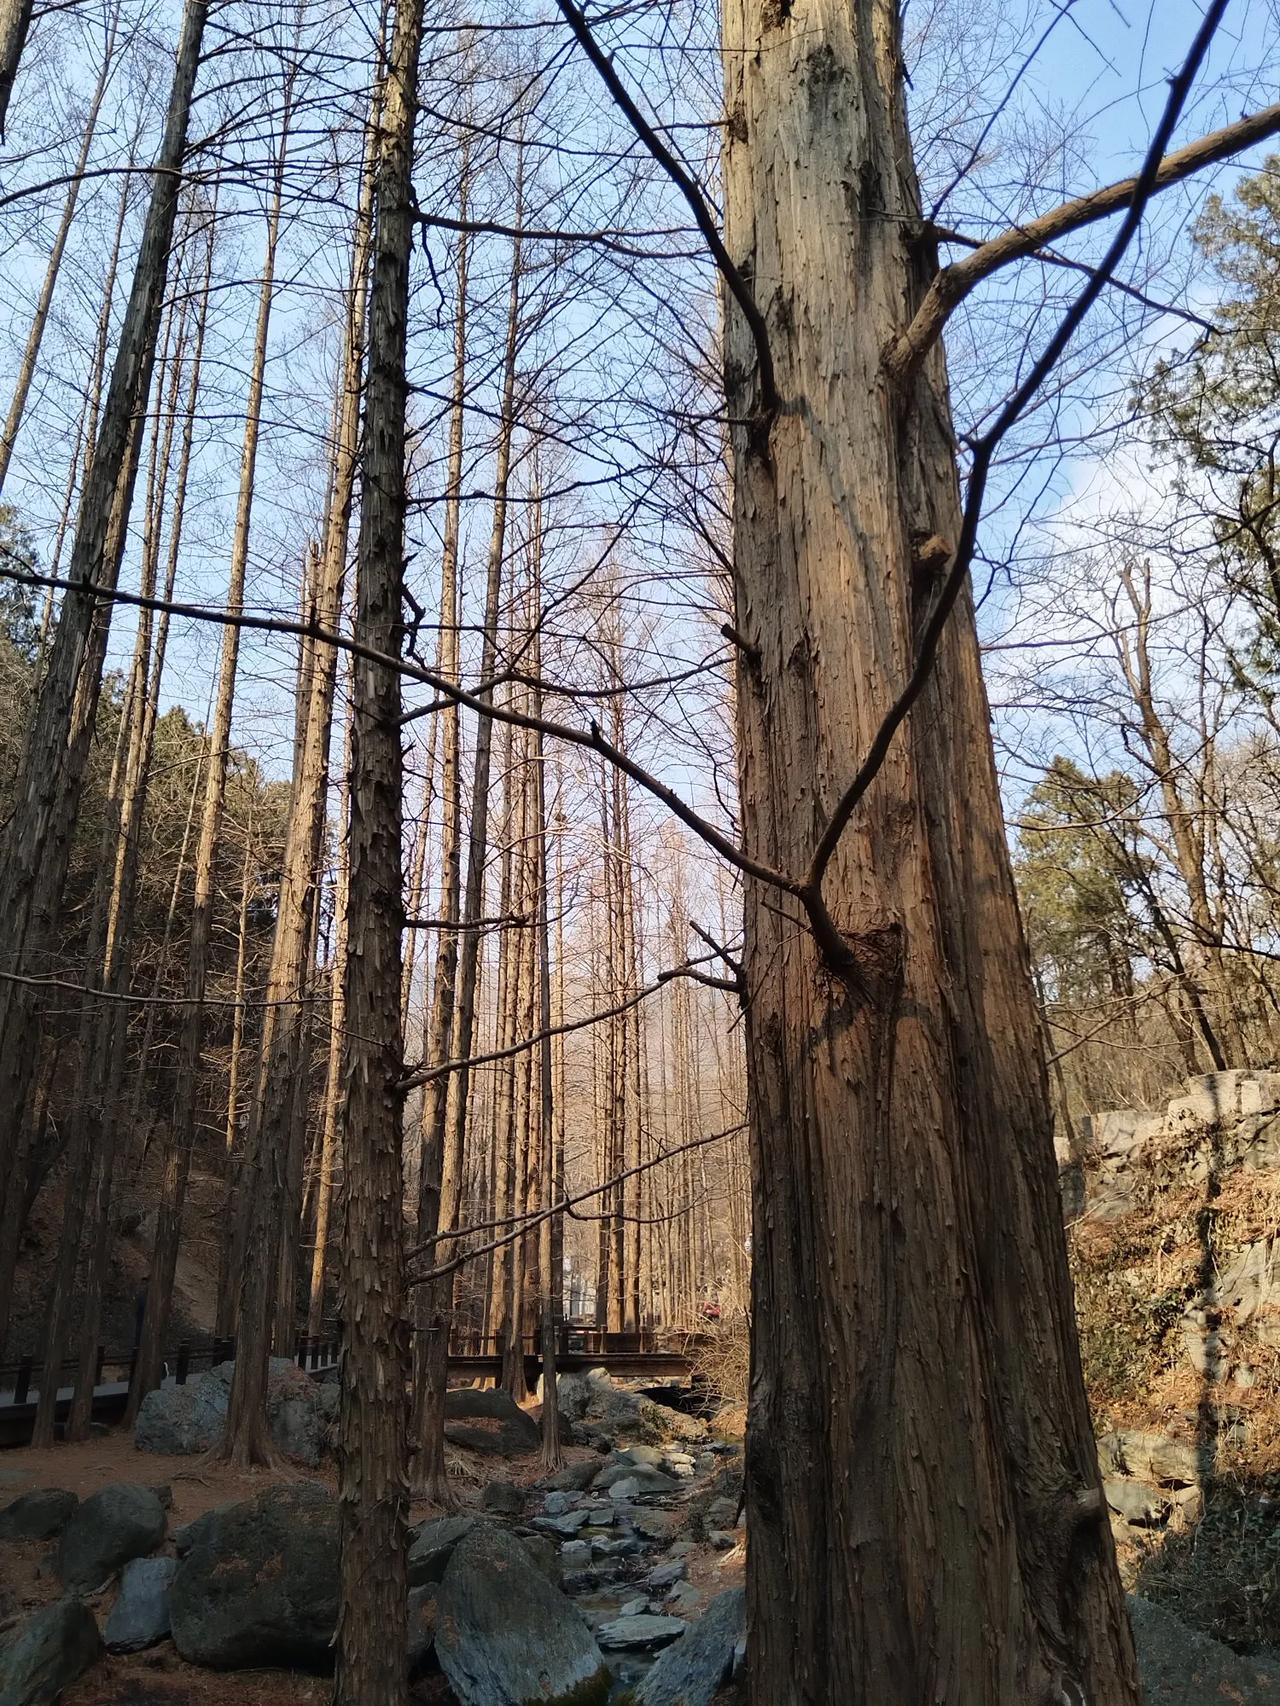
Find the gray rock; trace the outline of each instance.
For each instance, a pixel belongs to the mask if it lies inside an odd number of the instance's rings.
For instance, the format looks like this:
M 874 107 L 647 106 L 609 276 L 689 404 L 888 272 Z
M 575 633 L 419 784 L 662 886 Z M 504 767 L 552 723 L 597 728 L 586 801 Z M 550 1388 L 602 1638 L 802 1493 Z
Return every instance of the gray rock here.
M 185 1456 L 209 1450 L 223 1438 L 235 1363 L 227 1361 L 181 1387 L 161 1387 L 144 1396 L 135 1425 L 135 1443 L 141 1450 Z M 288 1358 L 271 1358 L 268 1379 L 268 1419 L 272 1441 L 278 1449 L 309 1467 L 317 1467 L 330 1438 L 337 1409 L 338 1387 L 318 1385 Z
M 582 1491 L 591 1485 L 599 1467 L 597 1459 L 588 1458 L 577 1462 L 566 1464 L 543 1483 L 548 1490 Z
M 165 1538 L 166 1518 L 161 1502 L 152 1490 L 125 1483 L 114 1483 L 103 1488 L 79 1504 L 70 1515 L 62 1531 L 57 1556 L 57 1573 L 64 1586 L 73 1591 L 92 1592 L 103 1586 L 122 1565 L 153 1550 Z
M 723 1528 L 731 1528 L 736 1526 L 738 1514 L 738 1504 L 736 1500 L 721 1497 L 712 1501 L 707 1510 L 706 1517 L 708 1525 Z
M 707 1542 L 715 1549 L 721 1551 L 730 1551 L 737 1545 L 737 1538 L 732 1532 L 716 1529 L 709 1529 L 707 1533 Z
M 637 1533 L 652 1541 L 660 1544 L 671 1540 L 677 1533 L 683 1520 L 683 1513 L 657 1509 L 638 1511 L 633 1518 L 633 1525 Z
M 644 1613 L 633 1616 L 622 1615 L 601 1625 L 597 1631 L 597 1639 L 602 1649 L 615 1651 L 650 1651 L 666 1646 L 679 1639 L 686 1631 L 686 1625 L 680 1618 L 661 1614 Z
M 532 1701 L 548 1706 L 604 1706 L 611 1682 L 589 1628 L 571 1602 L 536 1570 L 514 1537 L 490 1525 L 478 1525 L 460 1542 L 449 1561 L 439 1593 L 436 1650 L 442 1668 L 461 1706 L 523 1706 Z
M 481 1504 L 484 1510 L 513 1519 L 518 1518 L 524 1513 L 525 1497 L 522 1489 L 509 1482 L 495 1481 L 488 1484 L 482 1493 Z
M 423 1668 L 430 1656 L 434 1645 L 436 1629 L 438 1583 L 426 1583 L 410 1589 L 408 1597 L 408 1668 L 411 1675 Z
M 562 1579 L 559 1550 L 553 1541 L 544 1536 L 535 1534 L 520 1534 L 521 1544 L 532 1560 L 536 1568 L 556 1587 L 560 1587 Z
M 1161 1486 L 1185 1487 L 1198 1483 L 1201 1474 L 1200 1449 L 1194 1442 L 1177 1440 L 1166 1434 L 1139 1430 L 1122 1430 L 1105 1435 L 1099 1442 L 1099 1457 L 1108 1472 L 1131 1476 Z
M 1170 1502 L 1155 1488 L 1137 1481 L 1114 1479 L 1104 1481 L 1104 1492 L 1108 1506 L 1132 1526 L 1158 1527 L 1167 1519 L 1171 1509 Z
M 54 1538 L 59 1534 L 79 1502 L 77 1494 L 61 1489 L 43 1489 L 20 1495 L 0 1512 L 0 1540 L 41 1541 Z
M 213 1511 L 175 1573 L 169 1595 L 174 1642 L 184 1659 L 224 1670 L 267 1665 L 323 1670 L 332 1666 L 331 1640 L 336 1622 L 338 1594 L 338 1523 L 336 1502 L 323 1486 L 304 1482 L 275 1487 L 250 1500 Z
M 590 1520 L 592 1514 L 587 1510 L 581 1509 L 558 1515 L 551 1515 L 534 1518 L 532 1526 L 538 1531 L 564 1539 L 573 1539 Z
M 558 1378 L 558 1399 L 561 1419 L 574 1438 L 585 1443 L 598 1438 L 613 1446 L 638 1443 L 658 1445 L 676 1439 L 689 1441 L 705 1439 L 707 1430 L 704 1422 L 652 1401 L 614 1383 L 603 1369 L 592 1369 L 585 1374 L 565 1373 Z
M 178 1529 L 171 1536 L 176 1555 L 180 1558 L 185 1557 L 209 1527 L 216 1522 L 219 1514 L 217 1508 L 204 1513 Z
M 544 1511 L 547 1516 L 560 1516 L 573 1509 L 578 1502 L 579 1497 L 577 1493 L 566 1490 L 553 1490 L 548 1492 L 543 1501 Z
M 413 1536 L 408 1555 L 408 1580 L 410 1587 L 441 1581 L 454 1548 L 476 1526 L 478 1519 L 469 1513 L 435 1519 L 423 1523 Z
M 540 1431 L 537 1421 L 518 1406 L 508 1393 L 500 1389 L 484 1390 L 464 1388 L 447 1391 L 445 1401 L 445 1437 L 453 1443 L 479 1452 L 506 1457 L 524 1456 L 540 1448 Z
M 664 1454 L 658 1447 L 641 1444 L 619 1450 L 613 1455 L 616 1462 L 631 1465 L 644 1465 L 650 1467 L 660 1467 L 664 1460 Z
M 664 1602 L 669 1611 L 679 1616 L 697 1609 L 700 1596 L 695 1588 L 688 1582 L 682 1581 L 677 1583 L 666 1596 Z
M 1275 1706 L 1280 1699 L 1280 1660 L 1243 1656 L 1189 1627 L 1184 1620 L 1133 1594 L 1128 1601 L 1146 1706 L 1206 1706 L 1210 1702 L 1231 1702 L 1233 1706 Z
M 647 1586 L 655 1591 L 670 1588 L 676 1583 L 686 1578 L 688 1571 L 686 1562 L 681 1558 L 658 1565 L 649 1572 L 645 1579 Z
M 114 1652 L 137 1652 L 154 1645 L 170 1633 L 169 1592 L 178 1564 L 173 1558 L 137 1558 L 127 1564 L 122 1573 L 119 1593 L 106 1623 L 104 1637 L 108 1650 Z
M 0 1649 L 0 1706 L 49 1706 L 99 1657 L 101 1644 L 95 1619 L 89 1610 L 78 1598 L 68 1597 L 35 1613 Z
M 623 1461 L 608 1464 L 592 1483 L 593 1490 L 611 1490 L 617 1486 L 625 1486 L 631 1490 L 626 1496 L 633 1497 L 641 1493 L 673 1493 L 679 1491 L 679 1481 L 655 1467 L 644 1463 L 629 1464 Z
M 592 1558 L 592 1546 L 588 1541 L 576 1540 L 564 1543 L 560 1549 L 561 1568 L 566 1572 L 574 1572 L 583 1570 L 590 1566 Z
M 687 1628 L 681 1639 L 664 1651 L 642 1681 L 637 1694 L 637 1706 L 709 1706 L 715 1694 L 733 1672 L 737 1646 L 746 1633 L 745 1592 L 738 1587 L 717 1595 L 699 1620 Z
M 633 1476 L 628 1476 L 613 1482 L 609 1489 L 611 1499 L 616 1503 L 625 1503 L 635 1498 L 640 1492 L 639 1482 Z
M 623 1618 L 637 1616 L 647 1613 L 650 1609 L 650 1601 L 644 1597 L 639 1597 L 623 1603 L 619 1608 L 618 1616 Z

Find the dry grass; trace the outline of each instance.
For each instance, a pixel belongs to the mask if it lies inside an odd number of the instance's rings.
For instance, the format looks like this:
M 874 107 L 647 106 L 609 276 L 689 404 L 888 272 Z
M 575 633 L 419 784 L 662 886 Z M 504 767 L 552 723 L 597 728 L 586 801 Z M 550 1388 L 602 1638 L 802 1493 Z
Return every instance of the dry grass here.
M 723 1431 L 728 1431 L 727 1423 L 740 1418 L 744 1421 L 749 1387 L 750 1348 L 749 1322 L 744 1314 L 721 1320 L 690 1342 L 691 1374 L 694 1381 L 702 1384 L 709 1390 L 716 1407 L 715 1425 Z

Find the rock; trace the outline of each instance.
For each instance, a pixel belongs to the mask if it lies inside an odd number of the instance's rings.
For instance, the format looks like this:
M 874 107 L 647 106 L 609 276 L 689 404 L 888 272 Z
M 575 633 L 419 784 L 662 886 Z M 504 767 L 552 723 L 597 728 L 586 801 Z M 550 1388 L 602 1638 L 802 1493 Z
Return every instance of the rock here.
M 442 1669 L 461 1706 L 524 1706 L 533 1700 L 543 1706 L 605 1706 L 611 1681 L 588 1627 L 572 1603 L 536 1570 L 514 1537 L 491 1525 L 477 1525 L 455 1548 L 438 1595 L 436 1650 Z
M 578 1502 L 579 1494 L 565 1490 L 552 1490 L 544 1497 L 543 1506 L 545 1514 L 549 1516 L 560 1516 L 572 1510 Z
M 716 1529 L 709 1529 L 707 1533 L 707 1541 L 715 1550 L 726 1551 L 732 1550 L 737 1544 L 737 1538 L 732 1532 Z
M 584 1374 L 568 1373 L 558 1376 L 558 1396 L 560 1416 L 574 1438 L 584 1443 L 599 1437 L 612 1446 L 637 1443 L 658 1445 L 673 1440 L 702 1440 L 707 1433 L 705 1424 L 615 1384 L 603 1369 L 593 1369 Z
M 599 1645 L 605 1650 L 624 1651 L 650 1651 L 666 1646 L 679 1639 L 686 1631 L 687 1625 L 677 1617 L 660 1614 L 644 1613 L 631 1616 L 621 1615 L 601 1625 L 596 1632 Z
M 616 1486 L 625 1485 L 631 1489 L 626 1497 L 634 1497 L 638 1493 L 674 1493 L 680 1491 L 679 1482 L 659 1469 L 645 1464 L 628 1464 L 620 1462 L 608 1466 L 598 1475 L 592 1484 L 593 1490 L 611 1490 Z
M 124 1563 L 151 1552 L 165 1538 L 166 1516 L 157 1495 L 149 1489 L 125 1483 L 113 1483 L 99 1490 L 76 1507 L 62 1530 L 57 1557 L 57 1573 L 64 1586 L 73 1591 L 92 1592 L 102 1587 Z
M 634 1465 L 644 1465 L 650 1467 L 658 1467 L 664 1462 L 664 1455 L 658 1447 L 640 1444 L 619 1450 L 614 1455 L 614 1461 L 619 1464 Z
M 1146 1706 L 1206 1706 L 1210 1702 L 1230 1702 L 1232 1706 L 1274 1706 L 1280 1698 L 1280 1662 L 1273 1659 L 1243 1656 L 1189 1627 L 1184 1620 L 1133 1594 L 1128 1601 Z
M 60 1533 L 79 1502 L 77 1494 L 61 1489 L 43 1489 L 20 1495 L 0 1512 L 0 1540 L 41 1541 L 54 1538 Z
M 146 1394 L 139 1409 L 134 1436 L 138 1449 L 187 1456 L 211 1449 L 223 1436 L 235 1363 L 228 1361 L 181 1387 L 163 1387 Z M 338 1388 L 316 1384 L 289 1358 L 271 1358 L 268 1381 L 268 1419 L 272 1441 L 278 1449 L 309 1467 L 317 1467 L 330 1438 L 337 1411 Z
M 202 1514 L 191 1522 L 176 1530 L 171 1537 L 176 1555 L 180 1558 L 185 1557 L 205 1532 L 216 1520 L 219 1513 L 214 1509 Z
M 514 1519 L 518 1518 L 523 1514 L 525 1499 L 522 1489 L 509 1482 L 495 1481 L 488 1484 L 484 1489 L 481 1500 L 482 1508 L 498 1515 Z
M 661 1544 L 671 1540 L 677 1533 L 683 1519 L 681 1512 L 656 1509 L 638 1511 L 633 1518 L 633 1526 L 637 1533 L 656 1543 Z
M 648 1587 L 656 1591 L 669 1588 L 687 1577 L 687 1565 L 683 1559 L 679 1559 L 660 1564 L 650 1571 L 645 1580 Z
M 538 1531 L 564 1539 L 573 1539 L 583 1527 L 589 1523 L 592 1514 L 587 1510 L 581 1509 L 554 1516 L 542 1516 L 534 1518 L 532 1525 Z
M 736 1526 L 738 1515 L 738 1502 L 734 1499 L 721 1497 L 713 1500 L 707 1509 L 706 1518 L 708 1525 L 723 1528 L 731 1528 Z
M 666 1596 L 664 1603 L 673 1614 L 683 1615 L 697 1609 L 700 1597 L 697 1591 L 690 1583 L 681 1581 L 677 1583 Z
M 430 1657 L 435 1642 L 438 1584 L 425 1583 L 410 1589 L 408 1597 L 408 1665 L 410 1676 L 421 1669 Z
M 453 1551 L 458 1544 L 476 1526 L 478 1519 L 473 1515 L 461 1514 L 430 1520 L 423 1523 L 413 1536 L 408 1555 L 408 1581 L 410 1586 L 418 1586 L 441 1580 Z
M 305 1482 L 275 1487 L 250 1500 L 213 1511 L 176 1571 L 169 1595 L 174 1642 L 182 1656 L 190 1662 L 223 1669 L 263 1666 L 327 1670 L 332 1664 L 331 1640 L 336 1622 L 338 1594 L 338 1522 L 336 1502 L 323 1486 Z
M 78 1598 L 68 1597 L 35 1613 L 0 1649 L 0 1706 L 49 1706 L 99 1657 L 101 1644 L 95 1619 L 89 1610 Z
M 666 1649 L 642 1681 L 637 1692 L 637 1706 L 709 1706 L 716 1693 L 733 1672 L 736 1651 L 746 1629 L 745 1592 L 738 1587 L 717 1595 L 698 1622 L 691 1625 L 677 1642 Z
M 1137 1481 L 1108 1479 L 1104 1483 L 1104 1492 L 1108 1506 L 1131 1525 L 1151 1527 L 1160 1525 L 1167 1520 L 1171 1507 L 1169 1501 L 1155 1488 Z
M 507 1457 L 523 1456 L 540 1448 L 540 1432 L 538 1423 L 515 1403 L 508 1393 L 500 1389 L 486 1390 L 464 1388 L 447 1391 L 445 1401 L 445 1437 L 453 1443 L 479 1452 Z
M 1137 1430 L 1123 1430 L 1106 1435 L 1099 1442 L 1099 1459 L 1109 1471 L 1128 1475 L 1165 1487 L 1194 1485 L 1200 1480 L 1200 1448 L 1193 1442 L 1177 1440 L 1166 1434 Z
M 611 1499 L 616 1503 L 626 1503 L 635 1498 L 640 1492 L 639 1482 L 633 1477 L 627 1476 L 612 1483 L 609 1489 Z
M 169 1591 L 178 1565 L 176 1560 L 160 1557 L 134 1559 L 122 1571 L 119 1593 L 105 1626 L 104 1638 L 108 1651 L 121 1653 L 141 1651 L 163 1640 L 170 1632 Z
M 553 1541 L 544 1536 L 535 1534 L 521 1534 L 520 1538 L 523 1548 L 529 1555 L 535 1566 L 554 1586 L 560 1587 L 562 1578 L 559 1552 Z
M 575 1463 L 568 1463 L 541 1484 L 550 1490 L 582 1491 L 591 1485 L 599 1467 L 597 1460 L 589 1458 Z
M 564 1572 L 574 1572 L 584 1570 L 590 1566 L 592 1558 L 592 1547 L 590 1542 L 577 1540 L 564 1543 L 560 1549 L 560 1559 L 561 1567 Z
M 1097 1112 L 1090 1119 L 1086 1142 L 1103 1160 L 1130 1159 L 1135 1151 L 1156 1140 L 1164 1133 L 1165 1114 L 1152 1114 L 1130 1109 Z
M 650 1603 L 647 1598 L 639 1597 L 623 1603 L 618 1609 L 618 1616 L 623 1618 L 637 1616 L 647 1613 L 650 1609 Z

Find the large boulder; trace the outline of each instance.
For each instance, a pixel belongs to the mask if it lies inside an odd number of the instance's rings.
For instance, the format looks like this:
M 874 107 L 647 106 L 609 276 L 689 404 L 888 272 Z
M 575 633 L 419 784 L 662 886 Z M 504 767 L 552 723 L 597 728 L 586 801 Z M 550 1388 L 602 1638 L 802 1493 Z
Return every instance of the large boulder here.
M 1280 1660 L 1258 1656 L 1242 1656 L 1136 1594 L 1128 1602 L 1146 1706 L 1209 1706 L 1209 1702 L 1230 1702 L 1232 1706 L 1275 1706 L 1280 1699 Z M 645 1706 L 658 1706 L 658 1702 L 645 1702 Z
M 152 1489 L 120 1482 L 103 1488 L 75 1507 L 62 1531 L 57 1554 L 57 1574 L 66 1588 L 74 1592 L 92 1592 L 102 1587 L 123 1565 L 154 1550 L 165 1537 L 166 1515 L 160 1499 Z
M 557 1386 L 560 1419 L 573 1438 L 585 1444 L 601 1439 L 612 1445 L 640 1443 L 660 1444 L 673 1439 L 699 1440 L 707 1436 L 706 1424 L 615 1383 L 604 1369 L 592 1369 L 584 1374 L 568 1373 L 559 1376 Z
M 135 1443 L 140 1450 L 176 1455 L 191 1455 L 209 1450 L 223 1439 L 235 1363 L 228 1361 L 182 1386 L 165 1386 L 148 1393 L 141 1403 L 135 1427 Z M 267 1410 L 272 1441 L 279 1450 L 309 1467 L 317 1467 L 330 1440 L 337 1411 L 338 1387 L 316 1383 L 288 1358 L 272 1358 L 269 1365 Z
M 41 1489 L 21 1495 L 0 1511 L 0 1540 L 41 1541 L 54 1538 L 60 1533 L 79 1502 L 77 1494 L 61 1489 Z
M 0 1706 L 50 1706 L 96 1660 L 102 1649 L 94 1616 L 80 1600 L 71 1596 L 36 1612 L 0 1649 Z
M 579 1706 L 605 1706 L 611 1681 L 591 1632 L 573 1604 L 539 1572 L 516 1538 L 495 1526 L 479 1524 L 459 1543 L 449 1561 L 437 1599 L 435 1653 L 461 1706 Z
M 517 1405 L 508 1393 L 500 1389 L 485 1390 L 461 1388 L 448 1390 L 445 1399 L 445 1437 L 453 1443 L 476 1451 L 504 1457 L 519 1457 L 540 1449 L 540 1431 L 537 1421 Z
M 709 1706 L 714 1696 L 734 1670 L 745 1644 L 746 1628 L 745 1592 L 739 1587 L 715 1596 L 698 1622 L 692 1624 L 678 1641 L 666 1648 L 641 1683 L 637 1693 L 637 1706 Z
M 141 1651 L 163 1640 L 170 1633 L 169 1591 L 178 1565 L 173 1558 L 158 1557 L 134 1559 L 122 1571 L 119 1593 L 105 1626 L 104 1638 L 108 1651 L 122 1653 Z
M 169 1593 L 173 1638 L 181 1655 L 191 1662 L 223 1670 L 268 1665 L 323 1670 L 332 1666 L 331 1642 L 337 1618 L 339 1569 L 337 1504 L 325 1488 L 310 1482 L 274 1487 L 251 1500 L 209 1512 L 177 1570 Z
M 455 1548 L 477 1524 L 478 1517 L 464 1513 L 425 1521 L 412 1535 L 407 1560 L 407 1579 L 411 1588 L 440 1582 Z

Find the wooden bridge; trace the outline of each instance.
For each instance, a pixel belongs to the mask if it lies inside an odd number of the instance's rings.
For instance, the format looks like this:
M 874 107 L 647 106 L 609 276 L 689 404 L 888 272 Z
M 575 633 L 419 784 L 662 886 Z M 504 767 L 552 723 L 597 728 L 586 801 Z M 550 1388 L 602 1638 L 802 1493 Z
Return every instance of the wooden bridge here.
M 568 1324 L 558 1334 L 556 1361 L 558 1374 L 602 1367 L 619 1379 L 660 1383 L 687 1383 L 700 1336 L 680 1333 L 613 1333 Z M 16 1446 L 29 1442 L 45 1371 L 42 1364 L 28 1359 L 0 1366 L 0 1446 Z M 134 1353 L 109 1352 L 104 1346 L 98 1352 L 91 1418 L 101 1423 L 119 1422 L 125 1411 L 133 1371 Z M 500 1377 L 502 1362 L 501 1348 L 493 1338 L 459 1332 L 451 1338 L 449 1365 L 450 1383 L 463 1384 Z M 164 1387 L 181 1386 L 200 1373 L 235 1358 L 234 1339 L 211 1339 L 202 1344 L 180 1343 L 167 1355 Z M 338 1367 L 339 1344 L 336 1335 L 298 1338 L 294 1359 L 300 1369 L 317 1379 Z M 77 1364 L 65 1363 L 58 1371 L 59 1385 L 55 1413 L 56 1423 L 63 1423 L 71 1410 Z M 541 1374 L 541 1358 L 534 1335 L 525 1338 L 526 1379 L 532 1390 Z M 72 1383 L 60 1384 L 69 1375 Z

